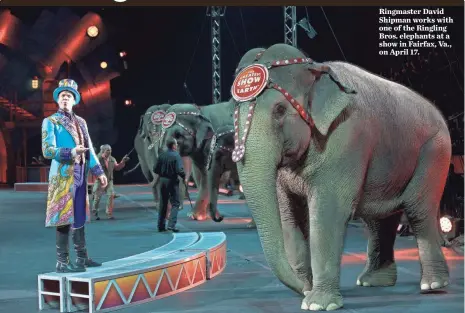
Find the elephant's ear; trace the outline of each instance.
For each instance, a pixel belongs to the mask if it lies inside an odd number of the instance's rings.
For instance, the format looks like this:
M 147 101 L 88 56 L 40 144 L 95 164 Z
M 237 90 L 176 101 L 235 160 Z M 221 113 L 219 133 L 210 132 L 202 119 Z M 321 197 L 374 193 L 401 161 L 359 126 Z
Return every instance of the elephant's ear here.
M 143 131 L 144 116 L 145 116 L 144 114 L 140 116 L 140 121 L 138 131 L 140 135 L 141 133 L 142 135 Z
M 197 150 L 201 149 L 202 145 L 203 142 L 208 139 L 212 137 L 214 133 L 213 129 L 210 123 L 203 120 L 202 121 L 202 122 L 198 124 L 197 130 L 195 136 L 196 134 L 196 144 Z
M 316 127 L 322 135 L 327 135 L 329 128 L 333 122 L 352 101 L 351 94 L 356 94 L 356 91 L 346 87 L 340 83 L 336 74 L 329 66 L 319 63 L 313 63 L 309 65 L 309 69 L 316 78 L 311 90 L 311 94 L 309 99 L 310 111 L 311 116 L 313 119 Z

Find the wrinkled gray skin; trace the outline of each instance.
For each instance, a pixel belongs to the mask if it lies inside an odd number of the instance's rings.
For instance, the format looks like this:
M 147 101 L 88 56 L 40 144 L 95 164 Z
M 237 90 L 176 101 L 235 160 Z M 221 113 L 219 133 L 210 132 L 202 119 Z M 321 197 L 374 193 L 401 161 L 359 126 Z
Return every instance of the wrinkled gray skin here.
M 198 220 L 203 220 L 207 218 L 207 208 L 213 221 L 221 222 L 223 218 L 217 208 L 217 202 L 219 182 L 222 173 L 229 170 L 237 170 L 235 164 L 219 151 L 215 151 L 210 170 L 207 170 L 207 160 L 210 148 L 211 140 L 214 134 L 214 130 L 229 124 L 229 128 L 232 128 L 232 112 L 233 104 L 228 102 L 225 102 L 202 107 L 199 109 L 195 106 L 191 104 L 173 104 L 167 112 L 175 112 L 177 115 L 176 120 L 194 133 L 194 137 L 190 134 L 183 127 L 176 123 L 167 129 L 164 136 L 164 141 L 171 137 L 176 139 L 178 143 L 178 150 L 181 156 L 185 157 L 189 156 L 192 160 L 193 175 L 199 191 L 194 207 L 191 218 Z M 229 147 L 233 147 L 233 133 L 219 138 L 220 143 L 227 143 Z M 181 112 L 195 112 L 200 113 L 202 117 L 191 115 L 182 115 Z M 231 153 L 229 153 L 229 159 L 231 159 Z
M 232 161 L 231 152 L 234 147 L 234 133 L 232 132 L 234 129 L 233 125 L 225 125 L 227 126 L 222 126 L 216 129 L 215 134 L 217 135 L 224 134 L 216 138 L 216 147 L 213 151 L 209 151 L 211 146 L 211 139 L 207 144 L 207 153 L 211 153 L 211 162 L 207 170 L 207 188 L 210 195 L 208 208 L 210 216 L 214 221 L 219 222 L 223 219 L 219 212 L 217 207 L 219 186 L 222 174 L 229 171 L 229 172 L 233 171 L 237 172 L 236 164 Z
M 157 176 L 153 171 L 155 165 L 159 154 L 162 150 L 159 145 L 161 130 L 162 129 L 161 125 L 156 125 L 152 123 L 151 118 L 152 113 L 158 110 L 166 111 L 171 105 L 169 104 L 163 104 L 161 105 L 155 105 L 148 108 L 145 114 L 141 116 L 139 128 L 134 140 L 134 144 L 135 150 L 138 156 L 139 162 L 134 168 L 125 172 L 125 175 L 130 173 L 139 167 L 140 167 L 147 182 L 151 185 L 154 198 L 156 204 L 156 208 L 158 208 L 159 191 L 155 183 L 155 179 Z M 190 177 L 191 171 L 191 162 L 189 158 L 183 158 L 183 162 L 187 177 Z M 180 188 L 180 195 L 185 194 L 185 186 L 181 181 Z M 182 204 L 184 197 L 180 196 L 180 200 Z
M 307 277 L 312 277 L 312 285 L 302 304 L 302 309 L 319 310 L 331 310 L 344 306 L 340 290 L 340 266 L 347 223 L 352 215 L 363 219 L 369 231 L 367 264 L 356 283 L 362 286 L 390 286 L 395 284 L 397 276 L 393 248 L 400 215 L 405 212 L 417 240 L 421 265 L 421 290 L 440 289 L 448 284 L 448 268 L 440 246 L 440 237 L 437 225 L 437 214 L 447 175 L 451 154 L 450 137 L 446 123 L 440 113 L 430 102 L 406 87 L 377 76 L 358 67 L 344 62 L 327 63 L 297 64 L 270 69 L 270 77 L 304 106 L 315 122 L 315 127 L 309 127 L 281 93 L 273 89 L 265 89 L 258 98 L 247 141 L 244 159 L 237 163 L 241 183 L 249 206 L 252 211 L 266 258 L 276 276 L 285 284 L 296 291 L 302 290 L 302 279 L 297 275 L 291 275 L 290 267 L 308 271 Z M 306 57 L 303 53 L 290 45 L 278 44 L 270 47 L 257 63 Z M 248 103 L 242 103 L 240 114 L 240 135 L 246 122 Z M 309 242 L 311 266 L 307 259 L 309 254 L 301 248 L 302 237 L 307 237 Z M 345 86 L 355 90 L 357 94 L 342 91 L 328 73 Z M 281 247 L 284 240 L 286 247 L 295 245 L 298 252 L 291 256 Z

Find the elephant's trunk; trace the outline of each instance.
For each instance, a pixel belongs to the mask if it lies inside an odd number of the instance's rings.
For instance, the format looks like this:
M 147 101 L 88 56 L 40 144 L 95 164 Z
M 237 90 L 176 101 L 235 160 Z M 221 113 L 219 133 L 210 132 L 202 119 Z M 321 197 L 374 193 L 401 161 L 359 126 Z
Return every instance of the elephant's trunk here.
M 271 125 L 271 120 L 266 112 L 258 112 L 259 106 L 257 106 L 255 115 L 250 127 L 248 139 L 245 144 L 246 149 L 244 159 L 237 163 L 240 179 L 248 205 L 255 221 L 265 257 L 273 272 L 284 285 L 301 294 L 303 289 L 303 282 L 296 277 L 287 259 L 284 247 L 284 242 L 276 191 L 277 165 L 279 161 L 281 147 L 277 140 L 277 135 Z M 239 138 L 241 138 L 247 115 L 247 105 L 241 105 L 240 123 L 241 133 Z

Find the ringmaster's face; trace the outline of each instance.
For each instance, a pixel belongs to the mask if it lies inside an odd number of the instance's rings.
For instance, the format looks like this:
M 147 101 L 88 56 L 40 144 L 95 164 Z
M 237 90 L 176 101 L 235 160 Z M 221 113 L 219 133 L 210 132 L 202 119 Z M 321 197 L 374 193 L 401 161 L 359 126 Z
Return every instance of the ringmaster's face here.
M 75 99 L 73 94 L 71 92 L 67 91 L 63 91 L 59 94 L 58 99 L 58 104 L 60 109 L 65 111 L 67 112 L 71 112 L 73 107 L 75 103 Z

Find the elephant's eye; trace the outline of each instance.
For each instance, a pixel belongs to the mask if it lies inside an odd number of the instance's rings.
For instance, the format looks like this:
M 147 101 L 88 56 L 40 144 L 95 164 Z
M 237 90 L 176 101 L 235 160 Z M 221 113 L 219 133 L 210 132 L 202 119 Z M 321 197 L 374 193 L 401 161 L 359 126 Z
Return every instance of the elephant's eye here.
M 181 137 L 182 135 L 179 131 L 175 131 L 174 136 L 175 139 L 177 139 Z
M 282 117 L 286 113 L 287 109 L 285 105 L 280 103 L 281 104 L 276 105 L 274 112 L 275 117 L 278 118 Z

